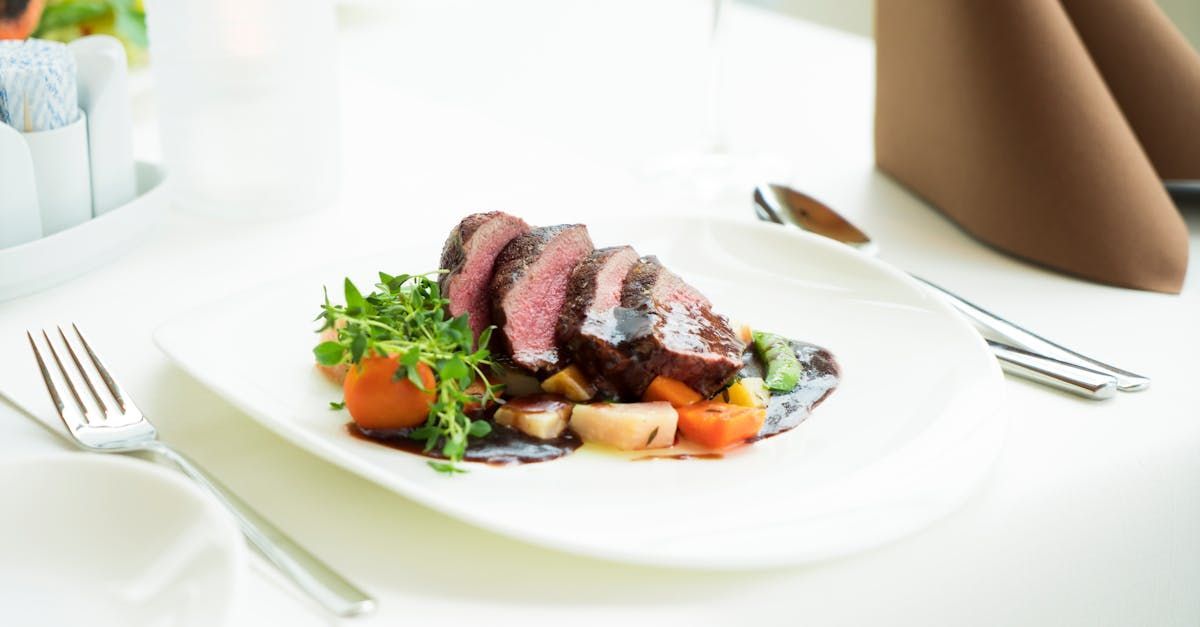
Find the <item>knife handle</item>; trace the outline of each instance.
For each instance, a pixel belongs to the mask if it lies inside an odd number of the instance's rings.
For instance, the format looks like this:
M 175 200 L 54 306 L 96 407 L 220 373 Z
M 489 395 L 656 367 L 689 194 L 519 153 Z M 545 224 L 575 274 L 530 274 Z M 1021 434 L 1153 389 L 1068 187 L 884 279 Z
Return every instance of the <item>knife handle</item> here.
M 989 347 L 1006 373 L 1093 400 L 1103 400 L 1113 397 L 1117 388 L 1117 380 L 1111 375 L 1040 355 L 998 342 L 987 340 Z

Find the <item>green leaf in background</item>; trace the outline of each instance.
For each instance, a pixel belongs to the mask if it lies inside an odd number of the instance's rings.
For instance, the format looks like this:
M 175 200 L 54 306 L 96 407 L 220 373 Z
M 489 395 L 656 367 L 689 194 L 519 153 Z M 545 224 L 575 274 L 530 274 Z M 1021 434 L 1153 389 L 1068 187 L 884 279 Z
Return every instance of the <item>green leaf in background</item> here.
M 142 48 L 147 48 L 148 42 L 144 13 L 131 7 L 117 9 L 115 4 L 131 5 L 132 1 L 122 3 L 114 3 L 114 29 L 120 38 Z
M 112 10 L 110 3 L 105 0 L 60 0 L 56 2 L 48 2 L 43 13 L 37 29 L 34 33 L 34 37 L 43 37 L 48 31 L 69 27 L 75 27 L 85 23 L 102 19 L 110 15 Z
M 91 34 L 106 34 L 116 37 L 124 44 L 131 62 L 140 59 L 144 60 L 144 51 L 148 45 L 144 11 L 141 0 L 48 0 L 37 28 L 33 34 L 34 37 L 66 42 Z

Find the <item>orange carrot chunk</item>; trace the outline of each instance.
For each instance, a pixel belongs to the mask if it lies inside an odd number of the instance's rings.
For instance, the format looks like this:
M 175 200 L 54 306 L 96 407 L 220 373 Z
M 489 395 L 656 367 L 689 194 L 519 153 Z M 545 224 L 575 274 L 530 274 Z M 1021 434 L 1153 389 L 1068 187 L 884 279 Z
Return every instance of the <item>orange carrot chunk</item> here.
M 704 400 L 701 394 L 680 381 L 662 376 L 657 376 L 650 384 L 643 394 L 642 401 L 649 402 L 665 401 L 677 408 L 693 404 Z
M 343 386 L 345 405 L 355 423 L 361 428 L 372 429 L 397 429 L 417 426 L 425 422 L 435 395 L 436 380 L 432 369 L 424 363 L 418 363 L 416 367 L 424 390 L 420 389 L 406 377 L 395 379 L 395 372 L 401 367 L 397 356 L 383 357 L 369 356 L 349 368 Z
M 740 443 L 756 435 L 761 429 L 766 417 L 766 409 L 740 406 L 716 401 L 706 401 L 678 408 L 678 428 L 686 439 L 713 449 L 723 448 Z

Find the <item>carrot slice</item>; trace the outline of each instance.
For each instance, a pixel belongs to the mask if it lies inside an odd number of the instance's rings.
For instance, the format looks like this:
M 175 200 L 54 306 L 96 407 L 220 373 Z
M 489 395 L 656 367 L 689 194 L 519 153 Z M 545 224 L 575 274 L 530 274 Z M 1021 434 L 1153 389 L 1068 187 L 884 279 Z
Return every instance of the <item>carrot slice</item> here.
M 758 433 L 766 419 L 766 410 L 762 408 L 751 408 L 714 401 L 706 401 L 678 408 L 678 428 L 686 439 L 710 448 L 722 448 L 745 441 Z
M 702 395 L 682 382 L 663 376 L 657 376 L 650 384 L 643 394 L 642 400 L 646 402 L 666 401 L 677 408 L 693 404 L 704 400 Z

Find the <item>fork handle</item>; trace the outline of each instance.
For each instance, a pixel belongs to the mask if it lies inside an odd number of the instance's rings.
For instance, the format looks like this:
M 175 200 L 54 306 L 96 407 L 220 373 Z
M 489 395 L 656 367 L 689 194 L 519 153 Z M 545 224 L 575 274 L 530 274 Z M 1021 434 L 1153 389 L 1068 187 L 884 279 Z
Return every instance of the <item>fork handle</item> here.
M 1115 378 L 1118 389 L 1124 392 L 1140 391 L 1150 387 L 1150 378 L 1127 371 L 1083 355 L 1040 336 L 978 306 L 935 284 L 913 275 L 911 276 L 946 297 L 950 304 L 981 328 L 991 331 L 1001 340 L 1012 346 L 1059 361 L 1079 366 L 1085 369 L 1102 372 Z
M 375 608 L 375 600 L 298 544 L 277 527 L 263 517 L 190 459 L 161 441 L 150 441 L 144 448 L 174 462 L 188 477 L 206 489 L 232 513 L 243 533 L 253 546 L 284 575 L 316 602 L 337 616 L 348 617 L 370 613 Z

